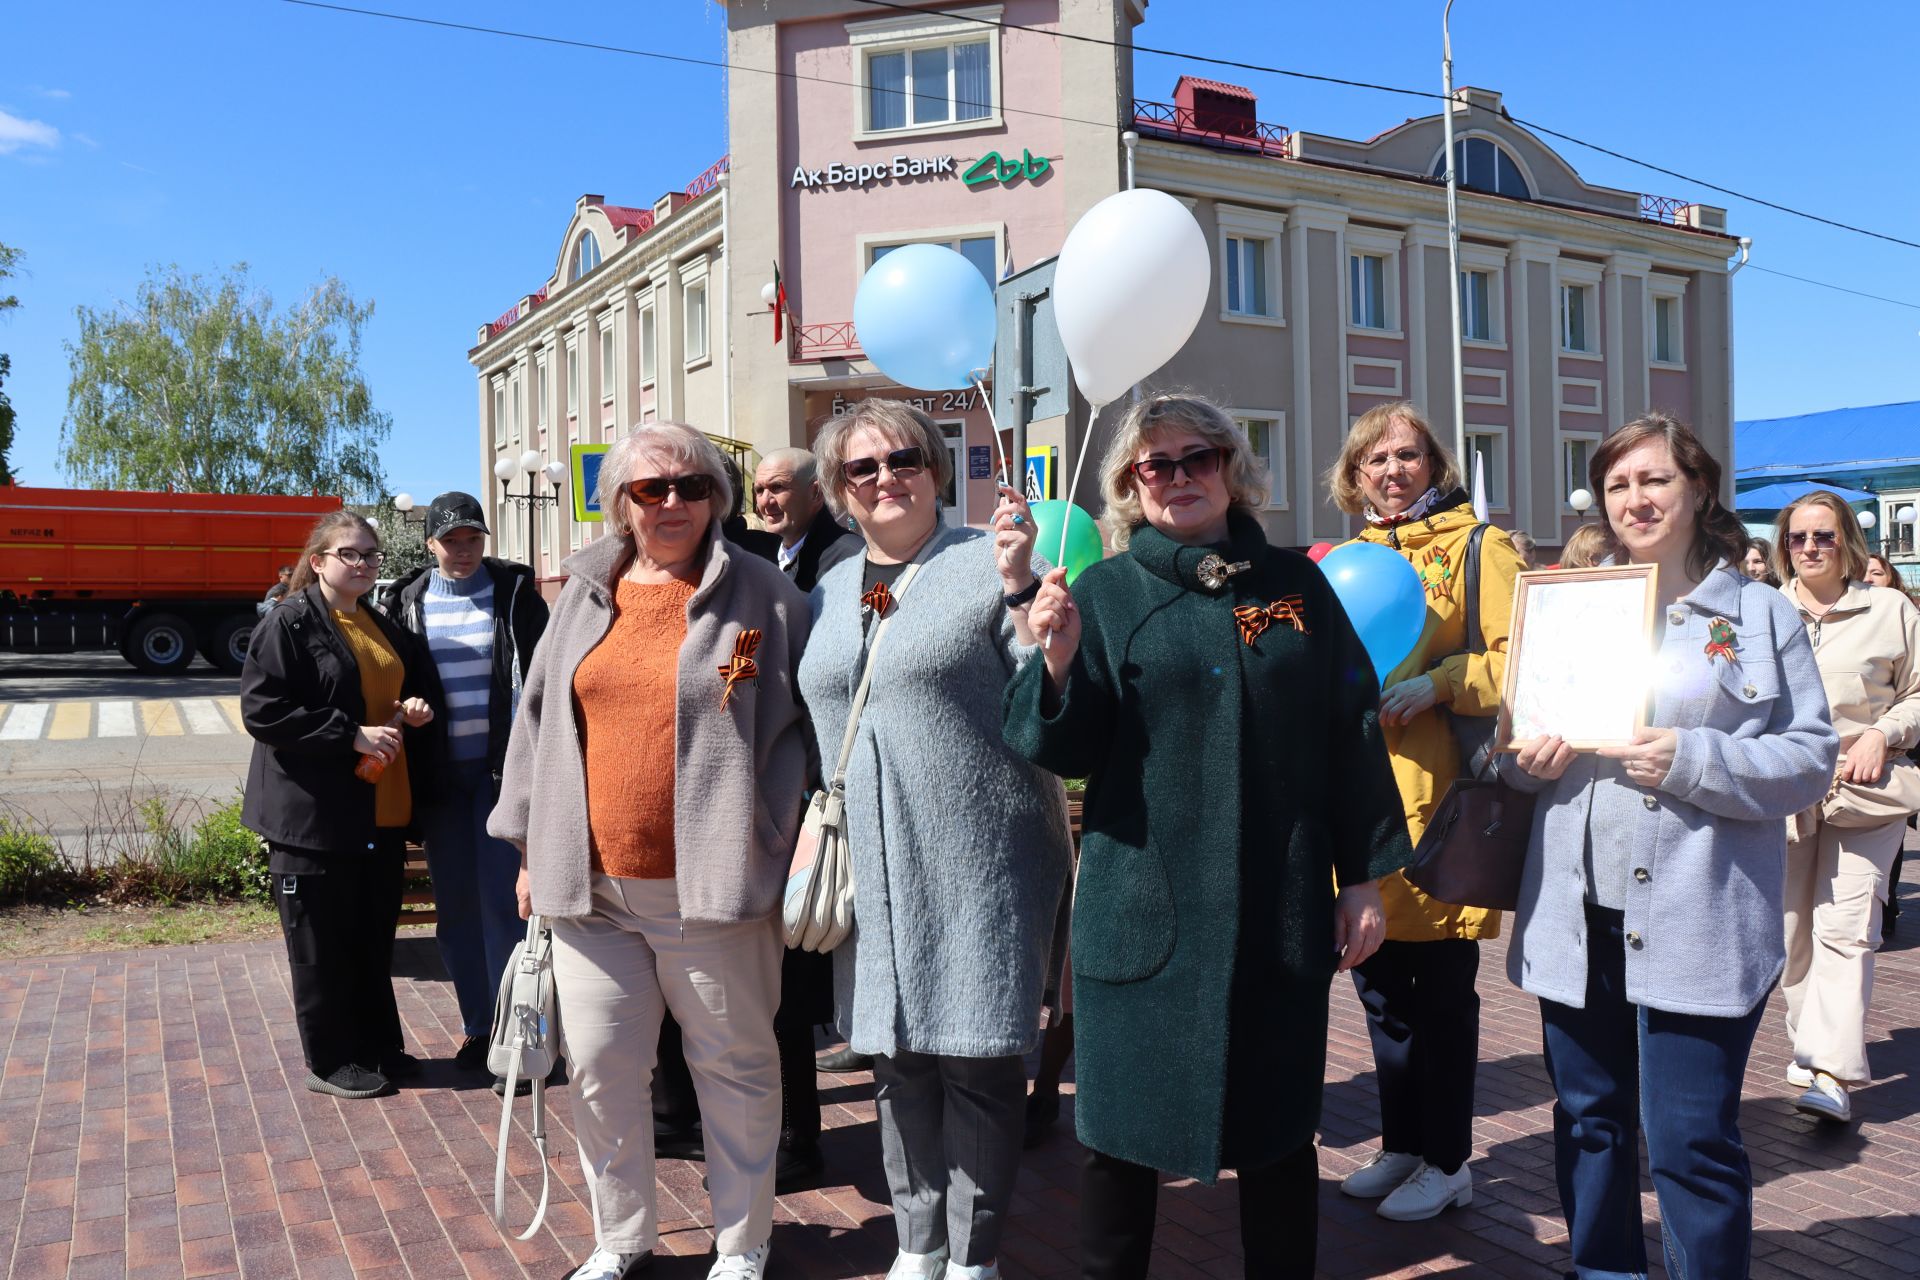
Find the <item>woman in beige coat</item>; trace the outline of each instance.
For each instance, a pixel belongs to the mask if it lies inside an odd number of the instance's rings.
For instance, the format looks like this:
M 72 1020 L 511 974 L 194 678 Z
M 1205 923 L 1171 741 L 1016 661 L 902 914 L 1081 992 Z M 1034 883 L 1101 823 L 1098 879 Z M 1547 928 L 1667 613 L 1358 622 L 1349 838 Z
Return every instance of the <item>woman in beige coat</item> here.
M 1865 584 L 1869 552 L 1853 509 L 1833 493 L 1815 490 L 1780 512 L 1776 522 L 1775 570 L 1808 629 L 1842 749 L 1834 788 L 1825 802 L 1791 820 L 1785 893 L 1786 968 L 1782 980 L 1795 1059 L 1787 1068 L 1788 1083 L 1804 1090 L 1794 1105 L 1807 1114 L 1838 1122 L 1851 1118 L 1849 1088 L 1870 1081 L 1863 1034 L 1891 867 L 1902 845 L 1907 815 L 1920 805 L 1920 770 L 1903 755 L 1920 740 L 1920 611 L 1899 591 Z

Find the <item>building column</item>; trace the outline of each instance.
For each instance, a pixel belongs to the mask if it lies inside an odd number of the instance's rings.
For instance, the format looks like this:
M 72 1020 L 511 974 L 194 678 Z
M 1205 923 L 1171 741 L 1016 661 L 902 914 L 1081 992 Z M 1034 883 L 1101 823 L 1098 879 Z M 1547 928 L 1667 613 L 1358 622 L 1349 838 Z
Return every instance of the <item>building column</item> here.
M 1552 268 L 1559 248 L 1551 242 L 1522 237 L 1510 246 L 1508 338 L 1511 357 L 1510 398 L 1513 422 L 1511 444 L 1514 457 L 1513 517 L 1516 526 L 1547 546 L 1561 544 L 1559 513 L 1562 497 L 1558 492 L 1557 410 L 1554 381 L 1559 356 Z
M 1639 416 L 1646 409 L 1648 359 L 1642 310 L 1644 306 L 1646 278 L 1652 266 L 1651 258 L 1641 255 L 1614 253 L 1605 260 L 1602 286 L 1606 311 L 1606 405 L 1614 420 L 1607 425 L 1611 430 Z
M 1332 536 L 1344 537 L 1344 526 L 1336 534 L 1331 514 L 1316 521 L 1317 513 L 1328 509 L 1319 490 L 1319 476 L 1337 454 L 1346 433 L 1345 346 L 1346 313 L 1341 291 L 1346 263 L 1339 261 L 1346 211 L 1322 205 L 1298 204 L 1291 207 L 1284 236 L 1288 245 L 1290 298 L 1287 316 L 1293 359 L 1294 382 L 1289 413 L 1293 428 L 1295 486 L 1294 509 L 1296 546 L 1320 541 L 1322 527 Z M 1318 353 L 1327 385 L 1316 388 L 1313 372 Z
M 677 266 L 669 259 L 663 258 L 648 264 L 647 273 L 653 285 L 655 317 L 656 360 L 655 421 L 676 421 L 680 415 L 684 388 L 684 303 Z

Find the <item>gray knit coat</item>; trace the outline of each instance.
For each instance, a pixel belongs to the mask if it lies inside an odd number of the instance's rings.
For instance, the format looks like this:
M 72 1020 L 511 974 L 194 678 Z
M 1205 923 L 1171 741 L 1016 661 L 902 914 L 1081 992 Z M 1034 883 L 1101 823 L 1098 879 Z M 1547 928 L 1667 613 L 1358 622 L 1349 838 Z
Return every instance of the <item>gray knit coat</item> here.
M 942 531 L 919 554 L 923 566 L 898 602 L 882 643 L 846 777 L 848 830 L 855 880 L 855 933 L 834 952 L 839 1030 L 860 1053 L 893 1055 L 898 1049 L 963 1058 L 1025 1054 L 1038 1043 L 1040 1010 L 1056 914 L 1067 880 L 1071 844 L 1061 781 L 1012 753 L 1002 737 L 1002 699 L 1011 676 L 1032 649 L 1017 642 L 988 538 L 976 529 Z M 830 570 L 813 592 L 815 624 L 799 669 L 800 690 L 812 716 L 823 770 L 835 765 L 865 655 L 860 599 L 866 556 L 857 554 Z

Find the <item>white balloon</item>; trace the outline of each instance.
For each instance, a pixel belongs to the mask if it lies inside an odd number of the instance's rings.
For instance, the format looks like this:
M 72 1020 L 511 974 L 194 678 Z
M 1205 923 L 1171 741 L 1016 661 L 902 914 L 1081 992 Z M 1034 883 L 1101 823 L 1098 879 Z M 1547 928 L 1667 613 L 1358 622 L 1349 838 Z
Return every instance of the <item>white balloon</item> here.
M 1055 319 L 1080 390 L 1094 405 L 1110 404 L 1169 361 L 1190 338 L 1205 309 L 1213 272 L 1205 236 L 1187 208 L 1175 198 L 1158 190 L 1136 189 L 1111 195 L 1090 209 L 1074 226 L 1061 249 L 1052 287 Z

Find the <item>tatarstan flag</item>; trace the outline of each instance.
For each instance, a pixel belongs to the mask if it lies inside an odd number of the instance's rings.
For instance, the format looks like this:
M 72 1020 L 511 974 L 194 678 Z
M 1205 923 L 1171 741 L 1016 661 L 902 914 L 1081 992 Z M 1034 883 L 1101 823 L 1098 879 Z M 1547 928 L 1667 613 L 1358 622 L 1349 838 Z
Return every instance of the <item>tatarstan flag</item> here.
M 777 260 L 774 264 L 774 283 L 775 295 L 772 305 L 773 313 L 773 338 L 777 346 L 783 339 L 783 319 L 787 306 L 787 297 Z

